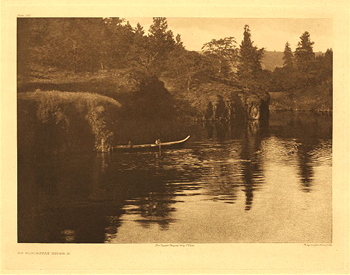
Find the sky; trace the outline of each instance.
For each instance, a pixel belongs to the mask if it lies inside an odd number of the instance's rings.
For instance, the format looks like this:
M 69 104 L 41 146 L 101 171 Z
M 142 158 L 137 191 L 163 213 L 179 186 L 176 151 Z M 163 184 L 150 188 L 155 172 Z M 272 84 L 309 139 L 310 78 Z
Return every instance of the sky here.
M 264 47 L 268 51 L 284 51 L 285 44 L 288 41 L 293 52 L 300 40 L 300 36 L 307 30 L 310 34 L 310 39 L 315 43 L 313 46 L 315 52 L 321 51 L 325 52 L 328 48 L 332 48 L 332 20 L 325 18 L 274 18 L 270 19 L 256 18 L 187 18 L 183 18 L 167 17 L 168 29 L 173 30 L 174 36 L 180 33 L 183 44 L 187 50 L 200 51 L 203 44 L 212 40 L 231 36 L 235 37 L 238 47 L 243 38 L 244 25 L 249 25 L 251 32 L 251 38 L 255 46 L 260 48 Z M 148 17 L 141 17 L 139 18 L 125 18 L 134 28 L 139 21 L 142 26 L 147 34 L 149 27 L 152 23 L 152 18 Z

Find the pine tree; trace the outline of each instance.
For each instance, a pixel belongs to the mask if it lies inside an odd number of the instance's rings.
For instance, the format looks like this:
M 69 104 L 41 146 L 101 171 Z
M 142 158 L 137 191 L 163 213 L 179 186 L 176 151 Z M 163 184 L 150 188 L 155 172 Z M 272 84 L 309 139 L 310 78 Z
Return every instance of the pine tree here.
M 302 34 L 302 35 L 299 42 L 295 52 L 295 59 L 296 65 L 299 71 L 305 73 L 305 72 L 309 72 L 313 65 L 313 63 L 315 58 L 315 54 L 314 54 L 312 45 L 315 43 L 310 40 L 310 35 L 307 31 Z
M 327 49 L 326 53 L 325 54 L 325 66 L 327 74 L 327 76 L 328 76 L 332 77 L 333 73 L 333 50 L 331 49 Z
M 183 42 L 181 40 L 181 35 L 179 34 L 177 34 L 176 39 L 176 45 L 175 43 L 176 48 L 180 49 L 184 49 Z
M 142 37 L 145 33 L 142 26 L 141 27 L 140 23 L 137 23 L 137 25 L 135 29 L 134 30 L 135 34 L 140 36 Z
M 153 50 L 161 55 L 171 51 L 174 48 L 175 42 L 172 30 L 168 30 L 168 25 L 167 21 L 165 17 L 156 17 L 154 18 L 153 19 L 153 24 L 150 26 L 149 31 L 150 35 L 149 36 L 150 41 L 152 44 Z
M 243 84 L 247 85 L 256 79 L 257 75 L 262 72 L 261 61 L 264 52 L 264 48 L 259 49 L 255 46 L 253 46 L 254 41 L 251 41 L 251 35 L 250 30 L 248 25 L 245 25 L 244 30 L 244 37 L 242 42 L 240 46 L 240 56 L 239 60 L 240 60 L 238 67 L 238 75 Z
M 285 45 L 285 47 L 283 59 L 283 67 L 291 69 L 292 67 L 293 69 L 293 55 L 292 51 L 290 47 L 290 44 L 287 42 Z
M 319 55 L 321 56 L 316 57 L 316 64 L 318 71 L 318 75 L 320 79 L 320 81 L 329 81 L 332 79 L 333 71 L 333 53 L 332 49 L 327 49 L 324 55 Z
M 174 36 L 172 31 L 168 29 L 168 25 L 167 21 L 165 17 L 155 17 L 152 24 L 149 29 L 148 41 L 149 49 L 149 59 L 148 57 L 149 63 L 148 70 L 153 74 L 157 75 L 165 69 L 165 63 L 170 52 L 175 49 L 176 41 L 174 40 Z

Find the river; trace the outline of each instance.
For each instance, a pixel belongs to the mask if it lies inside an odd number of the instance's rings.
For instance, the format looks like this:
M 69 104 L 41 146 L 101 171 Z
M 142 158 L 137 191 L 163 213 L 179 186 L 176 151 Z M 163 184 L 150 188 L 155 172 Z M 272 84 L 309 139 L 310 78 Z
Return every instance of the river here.
M 332 243 L 332 117 L 307 112 L 275 111 L 270 114 L 268 125 L 253 121 L 243 126 L 220 123 L 198 123 L 175 127 L 172 139 L 170 131 L 164 140 L 181 139 L 190 134 L 191 138 L 182 149 L 154 152 L 101 154 L 91 153 L 55 156 L 39 161 L 18 161 L 18 242 L 25 243 L 235 243 L 241 242 L 268 243 Z

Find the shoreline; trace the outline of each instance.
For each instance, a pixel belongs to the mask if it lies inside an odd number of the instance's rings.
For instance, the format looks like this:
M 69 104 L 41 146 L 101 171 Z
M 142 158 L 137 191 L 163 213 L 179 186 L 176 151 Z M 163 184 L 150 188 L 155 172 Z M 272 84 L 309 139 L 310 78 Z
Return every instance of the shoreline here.
M 333 112 L 333 110 L 322 110 L 306 109 L 290 108 L 291 109 L 278 108 L 274 108 L 270 106 L 269 111 L 285 111 L 302 112 L 309 112 L 318 113 L 327 114 L 331 115 Z

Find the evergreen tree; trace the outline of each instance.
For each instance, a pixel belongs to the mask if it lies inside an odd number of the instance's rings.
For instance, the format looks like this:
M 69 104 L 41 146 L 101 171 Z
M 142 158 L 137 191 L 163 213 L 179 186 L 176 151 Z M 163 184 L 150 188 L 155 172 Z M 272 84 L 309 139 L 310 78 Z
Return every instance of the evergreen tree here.
M 184 49 L 183 42 L 181 40 L 181 35 L 179 34 L 177 34 L 176 39 L 176 44 L 175 45 L 177 48 Z
M 145 33 L 143 27 L 139 24 L 141 23 L 137 23 L 137 25 L 135 29 L 134 30 L 135 34 L 141 36 L 141 37 L 144 36 Z
M 302 35 L 299 42 L 295 52 L 295 59 L 296 65 L 299 71 L 303 73 L 309 72 L 313 66 L 313 62 L 315 58 L 315 54 L 314 54 L 312 45 L 315 43 L 310 40 L 310 35 L 307 31 L 302 34 Z
M 149 65 L 150 65 L 151 61 L 150 54 L 151 56 L 149 42 L 144 30 L 140 23 L 137 23 L 137 24 L 136 28 L 132 31 L 134 32 L 133 41 L 128 52 L 127 53 L 126 58 L 128 61 L 129 66 L 143 68 L 147 70 Z
M 149 69 L 154 74 L 159 74 L 164 68 L 164 61 L 166 61 L 168 55 L 175 47 L 176 43 L 174 39 L 173 32 L 170 30 L 168 30 L 168 25 L 167 21 L 165 17 L 153 17 L 153 23 L 149 29 L 148 41 L 149 45 L 149 60 L 150 64 Z
M 253 46 L 254 41 L 251 41 L 251 35 L 250 30 L 248 25 L 245 25 L 244 30 L 244 37 L 242 42 L 240 46 L 239 59 L 238 71 L 238 75 L 243 84 L 247 86 L 256 80 L 258 75 L 262 72 L 261 61 L 264 52 L 264 48 L 259 49 L 255 46 Z
M 285 45 L 285 47 L 283 59 L 283 67 L 288 68 L 293 68 L 293 55 L 292 51 L 290 47 L 290 44 L 287 42 Z
M 326 76 L 331 77 L 332 79 L 333 73 L 333 53 L 332 49 L 327 49 L 326 53 L 325 54 L 325 66 Z
M 168 25 L 167 21 L 165 17 L 156 17 L 154 18 L 153 19 L 153 24 L 150 26 L 149 31 L 149 38 L 152 45 L 154 51 L 159 53 L 160 56 L 169 52 L 174 48 L 175 42 L 172 30 L 168 30 Z
M 128 61 L 129 61 L 126 57 L 130 50 L 133 43 L 134 37 L 135 36 L 134 31 L 129 22 L 125 23 L 118 23 L 112 27 L 111 47 L 111 56 L 114 62 L 110 65 L 115 68 L 123 68 L 128 66 Z
M 317 75 L 321 83 L 322 82 L 328 82 L 332 80 L 333 70 L 333 53 L 332 49 L 327 49 L 326 53 L 324 55 L 320 55 L 317 57 L 316 58 L 316 65 L 317 71 L 318 69 Z

